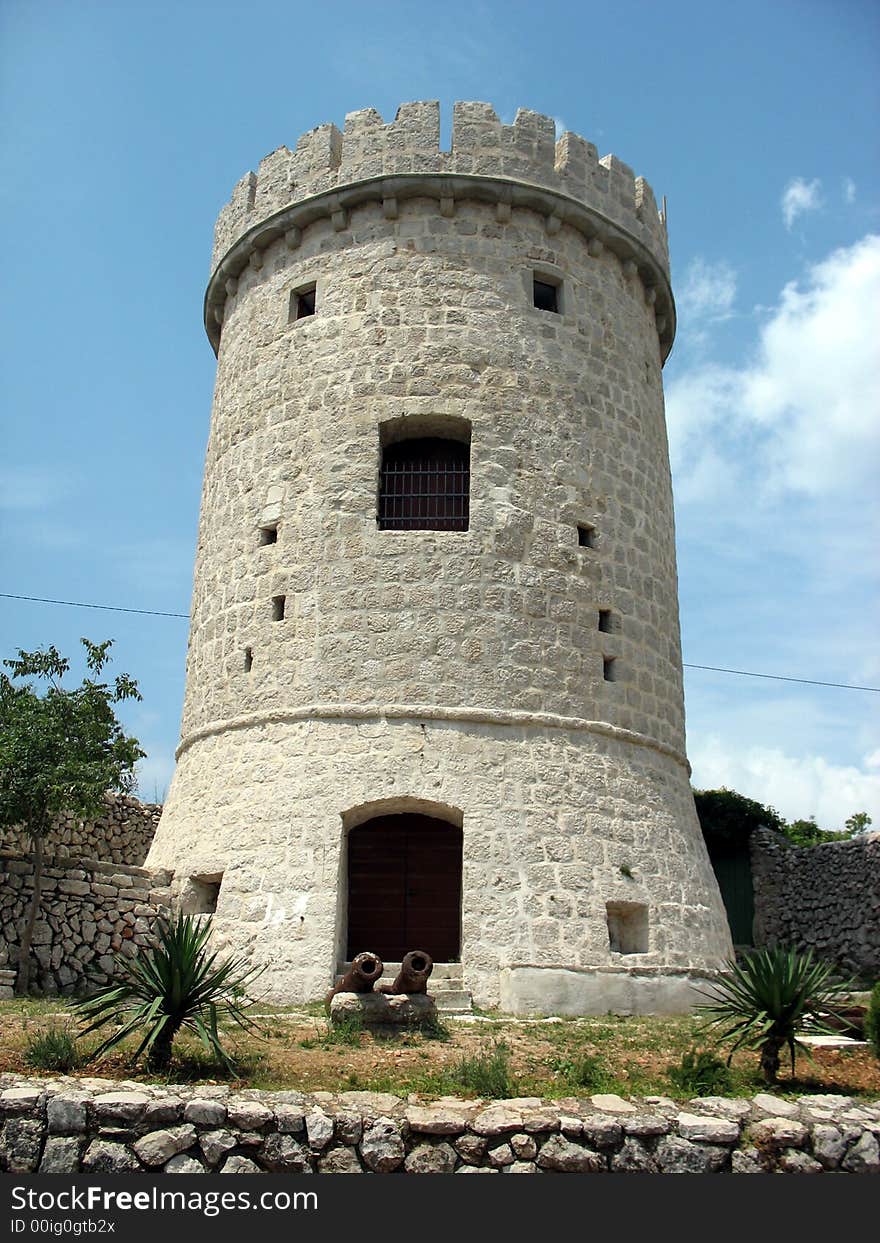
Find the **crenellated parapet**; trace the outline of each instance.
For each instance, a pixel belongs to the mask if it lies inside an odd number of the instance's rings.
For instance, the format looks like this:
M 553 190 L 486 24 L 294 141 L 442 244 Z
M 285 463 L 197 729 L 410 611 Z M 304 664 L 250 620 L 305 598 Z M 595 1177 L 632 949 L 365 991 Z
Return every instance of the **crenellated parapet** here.
M 342 133 L 334 124 L 322 125 L 302 135 L 292 151 L 282 146 L 263 159 L 256 173 L 248 172 L 235 186 L 230 202 L 221 210 L 216 226 L 211 281 L 206 302 L 206 324 L 213 343 L 217 345 L 228 281 L 235 281 L 246 264 L 259 268 L 262 250 L 283 235 L 293 250 L 305 226 L 325 215 L 341 230 L 347 226 L 349 212 L 359 204 L 381 198 L 388 218 L 396 216 L 401 199 L 435 197 L 442 215 L 451 214 L 457 200 L 496 201 L 499 221 L 505 221 L 517 206 L 544 213 L 549 236 L 568 224 L 585 232 L 594 254 L 607 247 L 641 277 L 649 301 L 656 302 L 657 325 L 664 357 L 671 346 L 675 311 L 670 290 L 666 225 L 648 183 L 614 155 L 599 156 L 595 145 L 569 131 L 557 139 L 554 118 L 520 108 L 512 125 L 503 124 L 489 103 L 457 102 L 454 106 L 451 151 L 441 151 L 439 102 L 421 101 L 402 104 L 388 125 L 374 108 L 348 113 Z

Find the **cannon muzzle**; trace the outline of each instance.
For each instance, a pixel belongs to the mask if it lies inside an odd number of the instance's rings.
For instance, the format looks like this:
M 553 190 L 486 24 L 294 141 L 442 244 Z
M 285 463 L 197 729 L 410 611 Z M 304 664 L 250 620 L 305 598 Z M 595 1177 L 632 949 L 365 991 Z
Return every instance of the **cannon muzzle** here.
M 381 976 L 384 970 L 384 964 L 378 956 L 370 952 L 363 952 L 355 956 L 348 971 L 328 994 L 327 1001 L 328 1006 L 331 997 L 337 993 L 344 992 L 366 993 L 373 991 L 374 984 Z
M 390 987 L 384 990 L 391 994 L 410 994 L 427 993 L 427 981 L 433 969 L 433 961 L 429 955 L 422 951 L 411 951 L 405 955 L 402 961 L 400 971 Z

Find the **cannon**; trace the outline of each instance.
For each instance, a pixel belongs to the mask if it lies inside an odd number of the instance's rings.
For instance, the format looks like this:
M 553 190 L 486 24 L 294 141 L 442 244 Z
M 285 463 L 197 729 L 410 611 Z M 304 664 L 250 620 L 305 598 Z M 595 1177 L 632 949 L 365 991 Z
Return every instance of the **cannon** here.
M 384 970 L 384 964 L 378 956 L 369 952 L 362 952 L 353 959 L 348 971 L 335 986 L 328 993 L 325 999 L 325 1008 L 329 1011 L 330 1002 L 333 996 L 340 992 L 368 993 L 373 991 L 374 984 L 381 976 Z
M 400 971 L 390 986 L 383 986 L 378 991 L 388 994 L 412 994 L 427 993 L 427 981 L 433 969 L 433 961 L 429 955 L 422 951 L 411 951 L 406 954 L 402 960 Z

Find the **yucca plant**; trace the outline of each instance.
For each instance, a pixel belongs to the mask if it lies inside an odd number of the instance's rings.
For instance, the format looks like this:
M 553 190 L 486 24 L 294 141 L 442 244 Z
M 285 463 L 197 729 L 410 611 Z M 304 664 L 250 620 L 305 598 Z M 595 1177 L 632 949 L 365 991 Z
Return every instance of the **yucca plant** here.
M 133 958 L 117 958 L 117 980 L 74 1005 L 78 1016 L 89 1024 L 79 1035 L 83 1037 L 112 1025 L 117 1028 L 91 1053 L 94 1060 L 119 1045 L 132 1035 L 141 1039 L 131 1059 L 133 1064 L 145 1054 L 148 1069 L 155 1071 L 169 1067 L 173 1042 L 181 1028 L 195 1033 L 210 1056 L 215 1056 L 229 1072 L 234 1073 L 234 1065 L 221 1044 L 217 1021 L 228 1019 L 249 1031 L 260 1032 L 259 1025 L 246 1014 L 252 1003 L 245 992 L 263 969 L 248 967 L 243 958 L 219 959 L 217 951 L 209 951 L 210 919 L 180 914 L 157 927 L 158 944 Z
M 832 965 L 816 958 L 811 950 L 802 954 L 789 947 L 773 947 L 745 954 L 740 962 L 730 964 L 729 971 L 713 983 L 711 992 L 703 992 L 710 1000 L 697 1009 L 709 1018 L 704 1029 L 716 1032 L 717 1043 L 723 1043 L 732 1038 L 734 1042 L 727 1060 L 728 1067 L 734 1054 L 740 1048 L 759 1050 L 761 1068 L 767 1084 L 777 1083 L 781 1049 L 788 1047 L 794 1074 L 796 1050 L 808 1052 L 797 1036 L 807 1034 L 832 1034 L 838 1029 L 828 1024 L 834 1019 L 850 985 L 838 979 Z

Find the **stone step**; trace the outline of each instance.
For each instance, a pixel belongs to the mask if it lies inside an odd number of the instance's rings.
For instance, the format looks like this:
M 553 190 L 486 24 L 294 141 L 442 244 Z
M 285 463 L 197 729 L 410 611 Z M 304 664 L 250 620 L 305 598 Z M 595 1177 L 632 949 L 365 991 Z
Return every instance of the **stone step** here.
M 430 994 L 434 999 L 438 1012 L 446 1014 L 472 1014 L 472 996 L 470 992 L 465 990 L 443 989 L 441 990 L 431 990 Z

